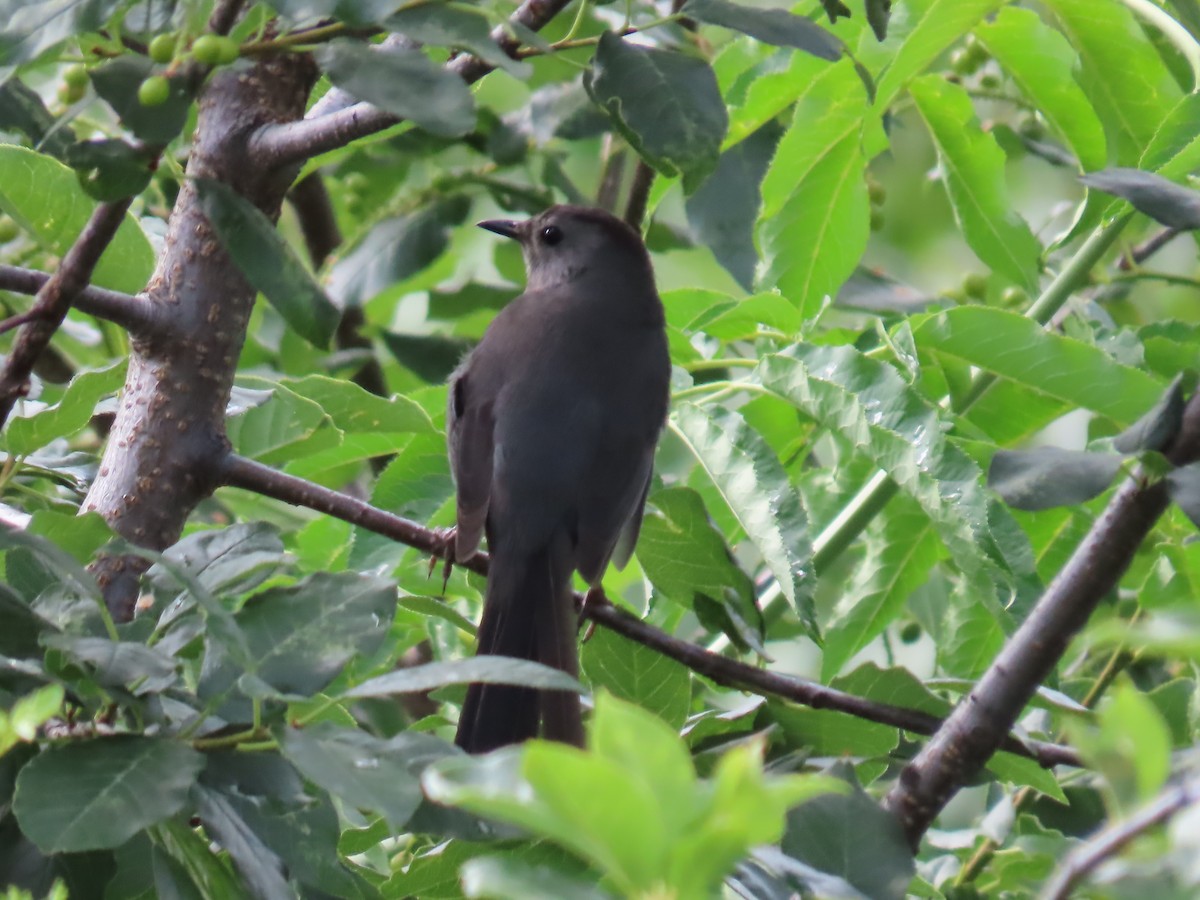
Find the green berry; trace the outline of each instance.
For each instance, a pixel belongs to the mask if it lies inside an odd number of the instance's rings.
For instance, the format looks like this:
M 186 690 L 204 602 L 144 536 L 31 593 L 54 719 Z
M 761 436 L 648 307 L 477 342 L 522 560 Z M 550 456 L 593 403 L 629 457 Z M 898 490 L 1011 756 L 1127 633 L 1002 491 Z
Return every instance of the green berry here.
M 57 95 L 60 101 L 67 105 L 81 100 L 85 93 L 85 88 L 82 86 L 75 86 L 64 82 L 59 84 L 57 91 Z
M 899 635 L 900 641 L 905 644 L 913 644 L 920 638 L 922 631 L 920 624 L 914 621 L 911 621 L 904 624 L 901 628 Z
M 953 51 L 949 59 L 951 70 L 956 74 L 960 76 L 968 76 L 974 73 L 978 67 L 978 63 L 972 59 L 971 54 L 964 49 L 959 48 Z
M 174 34 L 159 34 L 149 44 L 149 56 L 155 62 L 161 64 L 169 63 L 174 57 L 177 40 Z
M 981 76 L 979 84 L 982 88 L 993 91 L 998 90 L 1002 84 L 1000 77 L 994 73 L 989 72 Z
M 138 91 L 138 98 L 140 103 L 147 107 L 160 105 L 167 101 L 170 94 L 170 83 L 166 77 L 159 75 L 147 77 L 140 85 Z
M 1025 306 L 1029 299 L 1028 294 L 1021 288 L 1014 286 L 1008 286 L 1001 294 L 1001 302 L 1005 307 L 1012 308 L 1021 308 Z
M 963 292 L 969 297 L 974 299 L 981 300 L 986 297 L 988 285 L 988 277 L 980 273 L 970 273 L 964 279 L 962 285 Z
M 80 64 L 76 64 L 67 68 L 63 75 L 63 79 L 66 84 L 74 88 L 86 88 L 89 80 L 86 67 Z
M 0 244 L 6 244 L 14 240 L 19 234 L 20 230 L 16 222 L 8 216 L 0 216 Z
M 880 206 L 885 202 L 887 194 L 885 186 L 872 178 L 868 180 L 868 194 L 871 205 L 876 206 Z
M 216 35 L 206 34 L 196 39 L 192 46 L 192 55 L 197 61 L 209 65 L 227 64 L 236 60 L 240 52 L 237 43 L 226 37 Z
M 1017 124 L 1017 129 L 1018 133 L 1027 138 L 1036 140 L 1044 136 L 1045 132 L 1045 128 L 1041 119 L 1035 114 L 1026 114 L 1021 117 Z

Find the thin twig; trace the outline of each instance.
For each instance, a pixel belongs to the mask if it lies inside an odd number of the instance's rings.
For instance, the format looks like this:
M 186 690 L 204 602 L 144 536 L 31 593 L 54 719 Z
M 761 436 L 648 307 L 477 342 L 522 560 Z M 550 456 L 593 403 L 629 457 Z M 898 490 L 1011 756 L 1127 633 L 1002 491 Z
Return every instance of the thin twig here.
M 29 377 L 37 360 L 61 324 L 75 299 L 86 286 L 101 255 L 113 238 L 133 198 L 129 197 L 116 202 L 99 204 L 78 238 L 64 257 L 59 268 L 39 289 L 31 312 L 36 316 L 20 331 L 0 373 L 0 427 L 4 424 L 17 400 L 28 392 Z
M 1074 849 L 1067 857 L 1043 890 L 1040 900 L 1066 900 L 1072 893 L 1075 887 L 1101 864 L 1148 830 L 1165 822 L 1189 806 L 1200 802 L 1200 779 L 1192 778 L 1165 790 L 1151 802 L 1127 818 L 1102 831 Z
M 654 182 L 655 172 L 644 160 L 639 159 L 636 165 L 629 192 L 624 216 L 624 220 L 632 227 L 640 231 L 642 229 L 647 208 L 649 194 Z
M 144 336 L 153 332 L 162 324 L 156 307 L 144 298 L 93 286 L 87 286 L 77 293 L 72 307 L 81 312 L 118 324 L 136 336 Z M 27 295 L 36 295 L 51 278 L 49 274 L 16 266 L 0 265 L 0 289 Z M 33 308 L 27 314 L 35 313 Z
M 397 124 L 401 119 L 368 103 L 359 103 L 318 118 L 266 126 L 257 134 L 250 147 L 251 155 L 257 164 L 272 169 L 300 163 L 313 156 L 341 147 L 353 141 Z M 539 30 L 564 8 L 571 0 L 525 0 L 509 20 L 528 29 Z M 476 57 L 464 54 L 452 59 L 446 68 L 457 73 L 468 83 L 472 83 L 495 68 Z M 502 26 L 492 30 L 492 37 L 505 52 L 514 55 L 520 43 Z
M 583 612 L 585 617 L 642 645 L 655 649 L 715 682 L 732 687 L 768 694 L 815 708 L 830 709 L 926 736 L 935 732 L 942 722 L 937 716 L 873 701 L 789 675 L 763 670 L 717 654 L 663 632 L 607 602 L 596 602 L 595 596 Z M 431 555 L 445 558 L 449 548 L 444 535 L 342 493 L 281 472 L 242 457 L 230 456 L 224 467 L 222 483 L 327 514 L 401 542 Z M 1080 758 L 1072 748 L 1010 737 L 1002 744 L 1005 750 L 1033 759 L 1046 768 L 1059 764 L 1081 766 Z M 480 552 L 460 566 L 486 575 L 488 556 Z M 576 594 L 576 606 L 582 606 L 583 596 Z
M 208 30 L 214 34 L 225 35 L 232 29 L 244 4 L 244 0 L 218 0 L 208 22 Z

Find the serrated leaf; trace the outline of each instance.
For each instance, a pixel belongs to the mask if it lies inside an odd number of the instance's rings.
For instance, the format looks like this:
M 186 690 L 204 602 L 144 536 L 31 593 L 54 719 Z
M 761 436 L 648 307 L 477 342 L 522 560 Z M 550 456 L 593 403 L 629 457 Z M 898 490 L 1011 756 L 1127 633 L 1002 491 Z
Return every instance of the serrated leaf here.
M 1011 281 L 1033 292 L 1037 286 L 1041 246 L 1023 219 L 1014 210 L 1005 185 L 1005 156 L 994 138 L 980 128 L 969 96 L 963 88 L 931 75 L 915 80 L 910 87 L 910 93 L 929 129 L 937 150 L 942 173 L 956 218 L 971 249 L 985 263 Z
M 614 125 L 648 163 L 666 176 L 682 175 L 686 193 L 691 193 L 715 167 L 728 124 L 728 116 L 711 68 L 702 60 L 677 52 L 635 45 L 608 31 L 601 36 L 585 85 L 594 102 L 608 114 Z
M 404 34 L 423 45 L 442 46 L 457 48 L 471 53 L 490 65 L 503 69 L 518 78 L 527 77 L 532 70 L 531 65 L 511 58 L 490 35 L 491 27 L 487 18 L 480 11 L 465 4 L 451 3 L 410 5 L 395 12 L 384 22 L 388 30 Z
M 434 433 L 435 429 L 428 415 L 416 402 L 402 395 L 396 395 L 386 398 L 370 393 L 354 383 L 321 375 L 309 375 L 299 379 L 285 378 L 280 382 L 294 393 L 320 405 L 337 428 L 346 433 L 364 432 L 397 434 L 406 433 Z
M 811 545 L 807 532 L 807 518 L 800 500 L 779 460 L 764 440 L 735 413 L 729 412 L 716 416 L 699 407 L 681 403 L 672 415 L 670 424 L 696 458 L 745 533 L 778 581 L 783 593 L 809 628 L 816 629 L 812 597 Z
M 0 144 L 0 207 L 45 250 L 61 257 L 68 251 L 89 220 L 95 203 L 81 188 L 72 169 L 53 158 L 22 147 Z M 133 216 L 128 214 L 99 260 L 91 280 L 95 285 L 133 294 L 144 287 L 154 267 L 155 255 L 150 243 Z
M 57 438 L 71 437 L 89 423 L 97 403 L 103 398 L 115 393 L 123 383 L 127 361 L 121 360 L 104 369 L 80 372 L 73 377 L 57 403 L 28 416 L 13 416 L 9 421 L 1 439 L 10 453 L 21 455 L 28 454 Z
M 264 214 L 226 184 L 208 178 L 194 178 L 192 182 L 202 209 L 232 259 L 252 286 L 263 294 L 289 325 L 306 340 L 318 347 L 327 348 L 341 315 Z
M 1106 140 L 1102 123 L 1075 78 L 1072 71 L 1078 61 L 1076 52 L 1061 34 L 1051 28 L 1032 10 L 1009 6 L 1001 10 L 992 21 L 981 23 L 974 33 L 1026 97 L 1031 100 L 1050 125 L 1068 144 L 1085 171 L 1103 167 L 1107 158 Z
M 137 832 L 180 811 L 204 763 L 204 756 L 181 742 L 159 738 L 124 736 L 95 739 L 49 747 L 23 767 L 17 778 L 13 809 L 23 833 L 45 853 L 75 852 L 118 847 Z
M 444 137 L 458 137 L 474 129 L 476 115 L 473 95 L 459 76 L 434 64 L 432 60 L 419 50 L 398 48 L 377 49 L 352 40 L 335 40 L 318 49 L 315 55 L 322 69 L 334 84 L 357 98 L 371 103 L 392 114 L 411 121 L 432 134 Z
M 887 69 L 879 79 L 874 103 L 878 109 L 887 109 L 906 84 L 915 76 L 921 73 L 942 53 L 984 17 L 1002 5 L 1005 0 L 933 0 L 920 5 L 918 13 L 920 17 L 906 37 Z M 880 30 L 872 19 L 872 26 L 879 37 Z
M 690 671 L 682 664 L 657 651 L 631 641 L 607 629 L 598 629 L 583 646 L 580 659 L 582 669 L 594 688 L 604 688 L 618 698 L 631 702 L 653 713 L 676 729 L 682 727 L 688 715 L 691 701 Z
M 430 663 L 388 673 L 368 680 L 344 692 L 344 697 L 379 697 L 406 693 L 425 692 L 448 685 L 473 683 L 506 684 L 549 690 L 583 691 L 582 685 L 574 678 L 562 671 L 528 660 L 492 655 L 484 655 L 466 659 Z
M 1117 167 L 1082 175 L 1080 180 L 1089 187 L 1126 199 L 1139 211 L 1164 225 L 1183 230 L 1192 230 L 1200 228 L 1200 193 L 1180 186 L 1156 174 L 1135 169 Z
M 1013 508 L 1033 511 L 1083 503 L 1106 490 L 1122 466 L 1123 457 L 1115 453 L 1073 451 L 1050 447 L 1014 451 L 998 450 L 992 459 L 988 475 L 988 484 Z
M 1033 320 L 1012 312 L 978 306 L 956 308 L 931 315 L 915 326 L 914 335 L 919 348 L 969 363 L 1075 406 L 1093 410 L 1120 423 L 1133 422 L 1156 403 L 1164 386 L 1144 371 L 1120 364 L 1098 347 L 1045 330 Z
M 739 31 L 759 41 L 780 46 L 791 47 L 830 61 L 840 58 L 840 45 L 833 36 L 811 20 L 782 9 L 766 9 L 741 5 L 723 0 L 687 0 L 682 9 L 682 14 L 703 22 Z
M 266 401 L 227 420 L 227 433 L 234 450 L 240 455 L 269 464 L 279 465 L 296 457 L 310 457 L 318 451 L 341 443 L 341 433 L 332 426 L 332 421 L 320 405 L 280 385 L 270 386 L 269 382 L 246 378 L 244 382 L 251 384 L 265 384 L 271 388 L 271 395 Z
M 1168 112 L 1180 101 L 1182 93 L 1154 46 L 1130 11 L 1121 3 L 1090 0 L 1045 0 L 1081 60 L 1079 79 L 1106 129 L 1110 151 L 1114 151 L 1118 165 L 1135 165 Z

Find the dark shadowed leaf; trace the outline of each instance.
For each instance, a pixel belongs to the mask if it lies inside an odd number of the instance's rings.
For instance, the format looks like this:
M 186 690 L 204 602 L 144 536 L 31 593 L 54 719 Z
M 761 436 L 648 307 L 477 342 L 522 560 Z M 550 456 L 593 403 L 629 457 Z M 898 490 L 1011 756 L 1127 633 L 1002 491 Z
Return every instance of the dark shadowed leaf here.
M 386 332 L 382 336 L 383 343 L 399 363 L 425 381 L 434 384 L 444 383 L 475 343 L 467 339 L 447 337 L 440 335 L 411 335 Z
M 81 32 L 98 31 L 119 4 L 119 0 L 42 0 L 36 3 L 5 3 L 3 29 L 0 33 L 0 80 L 6 78 L 10 68 L 22 62 L 33 59 L 52 46 Z
M 345 572 L 341 573 L 318 573 L 293 586 L 267 589 L 251 598 L 235 617 L 250 651 L 250 662 L 245 670 L 281 692 L 309 696 L 327 687 L 351 658 L 373 654 L 387 635 L 394 613 L 397 592 L 391 581 Z M 234 658 L 226 654 L 224 646 L 211 641 L 211 637 L 200 688 L 202 696 L 213 696 L 231 687 L 241 674 Z
M 86 666 L 97 683 L 105 687 L 129 688 L 135 695 L 161 692 L 176 681 L 176 662 L 152 647 L 129 641 L 118 642 L 103 638 L 62 635 L 47 635 L 43 639 L 46 646 L 60 650 L 69 658 Z
M 444 662 L 436 662 L 395 671 L 368 680 L 344 692 L 345 697 L 375 697 L 427 691 L 453 684 L 480 683 L 517 685 L 546 689 L 582 691 L 582 684 L 562 671 L 528 660 L 489 655 Z
M 365 238 L 334 263 L 327 277 L 330 294 L 342 308 L 359 306 L 385 289 L 403 281 L 427 266 L 446 249 L 448 242 L 448 229 L 462 221 L 471 205 L 462 195 L 449 197 L 428 206 L 420 212 L 388 219 L 373 226 Z
M 355 41 L 337 40 L 319 49 L 316 54 L 318 62 L 334 84 L 361 100 L 368 101 L 393 114 L 410 121 L 433 134 L 445 137 L 458 137 L 471 130 L 475 123 L 474 99 L 460 76 L 436 66 L 432 60 L 419 50 L 398 48 L 376 49 Z
M 22 830 L 44 853 L 59 853 L 118 847 L 138 831 L 180 811 L 204 763 L 204 756 L 181 742 L 156 738 L 124 736 L 81 741 L 48 748 L 23 767 L 18 776 L 13 808 Z
M 302 729 L 286 728 L 280 742 L 282 752 L 306 778 L 352 807 L 380 812 L 397 831 L 406 824 L 423 799 L 419 780 L 406 769 L 407 759 L 429 741 L 444 746 L 432 736 L 403 733 L 389 740 L 378 738 L 361 731 L 341 728 L 331 723 L 319 723 Z
M 1118 167 L 1087 174 L 1079 178 L 1085 185 L 1128 200 L 1136 209 L 1164 225 L 1185 230 L 1200 229 L 1200 193 L 1180 186 L 1156 174 L 1135 169 Z
M 852 793 L 821 796 L 800 805 L 788 813 L 788 826 L 780 846 L 784 853 L 819 870 L 839 877 L 853 885 L 866 896 L 879 900 L 902 899 L 914 873 L 912 854 L 896 818 L 857 787 Z
M 193 181 L 203 210 L 229 254 L 254 288 L 261 292 L 293 329 L 312 344 L 326 348 L 341 316 L 265 215 L 227 185 L 210 179 L 198 178 Z
M 489 64 L 503 69 L 518 77 L 526 77 L 532 70 L 529 64 L 515 60 L 508 56 L 490 36 L 491 27 L 486 16 L 466 4 L 452 3 L 435 4 L 409 5 L 389 17 L 384 24 L 392 31 L 401 33 L 424 45 L 445 46 L 468 51 Z
M 831 61 L 840 58 L 840 45 L 832 35 L 809 19 L 781 9 L 765 9 L 741 5 L 723 0 L 689 0 L 680 11 L 685 15 L 703 22 L 739 31 L 762 42 L 782 46 L 792 47 Z
M 78 142 L 67 148 L 65 159 L 76 172 L 80 185 L 89 196 L 102 202 L 112 202 L 141 192 L 149 182 L 152 175 L 151 164 L 154 158 L 151 152 L 136 148 L 121 140 L 92 140 Z
M 889 19 L 892 4 L 892 0 L 865 0 L 866 14 L 867 19 L 877 39 L 882 42 L 886 39 Z
M 464 894 L 468 897 L 493 898 L 497 900 L 613 900 L 614 895 L 596 886 L 594 881 L 570 875 L 547 866 L 535 866 L 509 856 L 493 855 L 470 860 L 461 867 L 461 877 Z
M 1193 464 L 1174 470 L 1168 474 L 1166 479 L 1168 491 L 1172 499 L 1196 526 L 1200 528 L 1200 463 Z
M 1179 375 L 1174 379 L 1156 405 L 1134 424 L 1113 439 L 1113 447 L 1121 453 L 1136 453 L 1143 450 L 1163 451 L 1174 438 L 1180 429 L 1186 400 L 1183 393 L 1183 376 Z
M 67 148 L 73 141 L 69 129 L 55 128 L 57 120 L 47 109 L 40 95 L 15 76 L 0 84 L 0 130 L 20 132 L 27 137 L 31 145 L 36 146 L 43 152 L 60 159 L 64 157 Z
M 296 895 L 287 883 L 282 861 L 267 847 L 256 833 L 238 814 L 227 796 L 198 784 L 193 790 L 197 812 L 206 829 L 229 854 L 245 882 L 257 896 L 286 898 Z
M 744 289 L 750 290 L 753 286 L 757 257 L 754 241 L 754 227 L 760 204 L 760 184 L 775 151 L 782 129 L 773 121 L 722 154 L 714 172 L 686 201 L 688 223 L 698 239 L 709 247 L 717 259 Z
M 156 73 L 157 67 L 148 57 L 132 54 L 125 54 L 90 70 L 89 74 L 96 91 L 116 112 L 124 126 L 147 144 L 167 144 L 178 135 L 186 122 L 192 98 L 187 85 L 187 78 L 181 74 L 169 79 L 170 92 L 165 102 L 152 106 L 143 105 L 138 98 L 139 87 L 146 78 Z
M 583 646 L 580 660 L 584 673 L 594 688 L 603 687 L 619 698 L 630 701 L 652 712 L 677 729 L 682 727 L 689 711 L 691 699 L 689 670 L 682 664 L 657 651 L 631 641 L 607 629 L 598 629 Z
M 585 85 L 593 100 L 607 112 L 613 123 L 650 165 L 667 176 L 682 175 L 686 193 L 693 191 L 716 166 L 729 119 L 714 73 L 705 61 L 682 53 L 634 45 L 607 31 L 601 37 L 591 70 L 585 77 Z
M 1013 508 L 1033 511 L 1082 503 L 1100 494 L 1109 486 L 1121 467 L 1124 458 L 1119 454 L 1067 450 L 1050 447 L 1018 451 L 999 450 L 993 457 L 988 474 L 988 484 Z

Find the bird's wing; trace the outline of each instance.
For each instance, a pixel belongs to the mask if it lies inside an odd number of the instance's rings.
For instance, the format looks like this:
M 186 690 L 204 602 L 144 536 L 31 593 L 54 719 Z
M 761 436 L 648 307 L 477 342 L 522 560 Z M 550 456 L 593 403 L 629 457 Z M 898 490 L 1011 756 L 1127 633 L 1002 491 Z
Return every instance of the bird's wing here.
M 494 402 L 485 392 L 473 390 L 469 361 L 452 378 L 448 401 L 448 438 L 451 467 L 457 490 L 457 531 L 455 543 L 455 557 L 461 561 L 468 559 L 477 549 L 483 535 L 489 507 L 493 469 Z
M 628 454 L 613 453 L 608 455 L 609 464 L 592 471 L 590 481 L 594 489 L 585 493 L 580 509 L 577 550 L 577 569 L 588 584 L 598 584 L 611 558 L 620 566 L 627 563 L 636 542 L 653 467 L 654 449 L 652 444 L 635 448 Z M 633 461 L 632 465 L 617 467 L 621 459 Z

